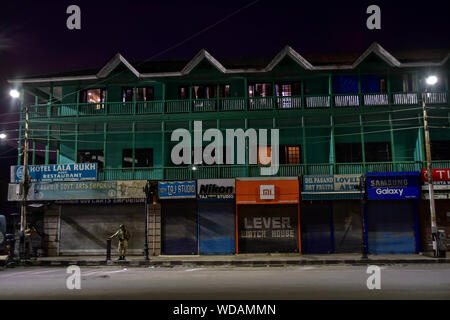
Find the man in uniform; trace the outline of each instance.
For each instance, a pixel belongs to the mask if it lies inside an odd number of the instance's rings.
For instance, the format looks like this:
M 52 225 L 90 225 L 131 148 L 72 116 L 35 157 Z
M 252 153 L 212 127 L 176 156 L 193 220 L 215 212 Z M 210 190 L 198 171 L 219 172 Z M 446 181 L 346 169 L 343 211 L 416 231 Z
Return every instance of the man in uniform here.
M 110 237 L 111 238 L 118 236 L 119 241 L 118 250 L 119 256 L 119 260 L 125 260 L 125 257 L 128 246 L 128 240 L 130 239 L 130 235 L 129 231 L 125 228 L 124 224 L 121 224 L 119 230 Z

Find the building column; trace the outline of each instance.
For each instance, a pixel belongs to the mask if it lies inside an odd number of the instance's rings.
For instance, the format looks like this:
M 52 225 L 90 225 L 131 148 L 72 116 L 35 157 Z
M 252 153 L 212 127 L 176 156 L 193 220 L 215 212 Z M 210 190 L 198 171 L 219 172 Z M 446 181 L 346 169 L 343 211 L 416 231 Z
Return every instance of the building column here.
M 149 220 L 148 229 L 148 237 L 149 254 L 152 256 L 159 256 L 161 253 L 161 204 L 159 203 L 155 204 L 149 203 L 148 208 L 148 222 Z

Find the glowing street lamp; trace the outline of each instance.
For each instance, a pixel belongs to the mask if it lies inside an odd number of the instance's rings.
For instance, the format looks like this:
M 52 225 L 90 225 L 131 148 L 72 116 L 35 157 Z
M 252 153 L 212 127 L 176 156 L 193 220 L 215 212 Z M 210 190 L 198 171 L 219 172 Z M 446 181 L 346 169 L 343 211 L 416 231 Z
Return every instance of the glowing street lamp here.
M 19 91 L 15 89 L 11 89 L 9 93 L 11 97 L 15 99 L 20 97 L 20 93 Z
M 428 86 L 429 85 L 434 85 L 438 82 L 438 78 L 436 76 L 432 75 L 429 76 L 425 79 Z
M 4 133 L 0 133 L 0 139 L 2 139 L 2 140 L 7 138 L 7 135 Z

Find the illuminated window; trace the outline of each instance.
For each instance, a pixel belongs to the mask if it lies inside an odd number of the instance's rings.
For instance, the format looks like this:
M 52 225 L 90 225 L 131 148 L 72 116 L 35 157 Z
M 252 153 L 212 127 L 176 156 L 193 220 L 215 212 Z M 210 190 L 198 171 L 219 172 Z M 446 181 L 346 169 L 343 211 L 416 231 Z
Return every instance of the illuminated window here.
M 136 101 L 150 101 L 154 100 L 154 87 L 141 87 L 139 88 L 122 88 L 122 102 L 131 102 L 135 100 Z
M 269 97 L 273 95 L 272 87 L 272 83 L 256 83 L 258 84 L 253 84 L 248 86 L 248 91 L 249 97 Z
M 80 97 L 80 102 L 83 103 L 104 103 L 105 101 L 106 92 L 105 89 L 88 89 L 82 91 Z
M 280 164 L 300 164 L 301 162 L 301 149 L 299 145 L 283 145 L 281 146 L 280 147 L 280 153 L 279 158 Z

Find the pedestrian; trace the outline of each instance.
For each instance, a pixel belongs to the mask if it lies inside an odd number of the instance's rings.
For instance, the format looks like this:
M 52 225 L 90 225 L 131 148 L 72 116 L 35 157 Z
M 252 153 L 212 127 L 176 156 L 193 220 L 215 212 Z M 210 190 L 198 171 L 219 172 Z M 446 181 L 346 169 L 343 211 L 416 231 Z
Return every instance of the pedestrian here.
M 119 259 L 117 260 L 125 260 L 125 258 L 128 246 L 128 242 L 130 238 L 130 232 L 125 228 L 124 224 L 120 224 L 120 225 L 119 229 L 109 238 L 111 239 L 117 236 L 118 236 L 119 242 L 118 247 Z

